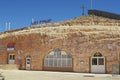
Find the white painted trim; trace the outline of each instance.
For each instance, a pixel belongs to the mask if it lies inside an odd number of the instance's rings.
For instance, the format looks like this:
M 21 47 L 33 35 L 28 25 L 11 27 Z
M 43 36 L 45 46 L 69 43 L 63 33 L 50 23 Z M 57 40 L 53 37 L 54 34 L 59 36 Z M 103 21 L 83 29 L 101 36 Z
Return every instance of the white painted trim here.
M 95 57 L 91 57 L 91 73 L 105 73 L 105 57 Z M 98 62 L 99 60 L 98 59 L 104 59 L 104 65 L 99 65 Z M 92 59 L 95 59 L 96 58 L 97 60 L 97 65 L 92 65 Z

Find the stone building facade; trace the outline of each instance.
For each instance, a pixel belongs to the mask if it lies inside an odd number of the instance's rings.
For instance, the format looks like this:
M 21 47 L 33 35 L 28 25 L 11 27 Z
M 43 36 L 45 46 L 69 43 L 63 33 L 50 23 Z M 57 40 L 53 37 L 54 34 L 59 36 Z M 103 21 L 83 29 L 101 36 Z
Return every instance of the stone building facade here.
M 32 70 L 41 70 L 62 71 L 68 71 L 89 73 L 112 73 L 112 65 L 115 64 L 119 64 L 120 56 L 120 36 L 119 31 L 120 33 L 120 27 L 118 26 L 112 26 L 112 30 L 111 31 L 111 26 L 95 26 L 97 25 L 87 26 L 76 25 L 74 26 L 62 26 L 54 27 L 32 28 L 32 27 L 27 29 L 15 31 L 1 33 L 0 36 L 0 63 L 1 65 L 8 64 L 17 64 L 19 69 Z

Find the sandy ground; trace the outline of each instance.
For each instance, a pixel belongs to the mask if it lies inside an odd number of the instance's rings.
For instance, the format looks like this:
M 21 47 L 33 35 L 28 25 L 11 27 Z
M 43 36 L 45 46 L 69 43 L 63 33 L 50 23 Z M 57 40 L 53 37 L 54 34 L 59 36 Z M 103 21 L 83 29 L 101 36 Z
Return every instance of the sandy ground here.
M 17 70 L 0 70 L 1 73 L 2 71 L 2 75 L 5 76 L 5 80 L 120 80 L 120 75 L 112 77 L 112 75 L 110 74 L 92 74 L 86 73 L 88 74 L 84 73 L 76 73 L 62 72 L 56 72 L 42 71 L 31 71 Z

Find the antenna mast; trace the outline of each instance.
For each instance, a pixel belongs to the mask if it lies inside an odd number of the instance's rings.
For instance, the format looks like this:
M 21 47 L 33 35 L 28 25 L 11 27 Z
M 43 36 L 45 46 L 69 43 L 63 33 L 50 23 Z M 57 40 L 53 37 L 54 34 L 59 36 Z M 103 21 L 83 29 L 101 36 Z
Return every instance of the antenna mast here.
M 86 8 L 83 4 L 81 8 L 82 8 L 82 15 L 85 15 L 84 12 L 85 7 Z
M 8 30 L 7 26 L 8 26 L 7 22 L 5 23 L 6 27 L 6 32 Z
M 33 19 L 35 18 L 32 18 L 32 22 L 33 24 L 35 20 Z
M 6 22 L 6 31 L 11 29 L 10 28 L 11 23 L 10 22 Z
M 9 21 L 8 26 L 8 30 L 10 30 L 10 29 L 11 25 L 10 27 L 11 23 Z

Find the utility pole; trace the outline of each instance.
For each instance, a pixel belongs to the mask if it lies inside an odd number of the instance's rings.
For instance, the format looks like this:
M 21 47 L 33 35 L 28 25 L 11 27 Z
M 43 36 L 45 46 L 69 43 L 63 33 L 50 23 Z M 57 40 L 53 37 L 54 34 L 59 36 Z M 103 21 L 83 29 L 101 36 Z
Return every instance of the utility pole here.
M 82 8 L 82 15 L 85 15 L 84 12 L 85 7 L 86 8 L 83 4 L 81 8 Z

